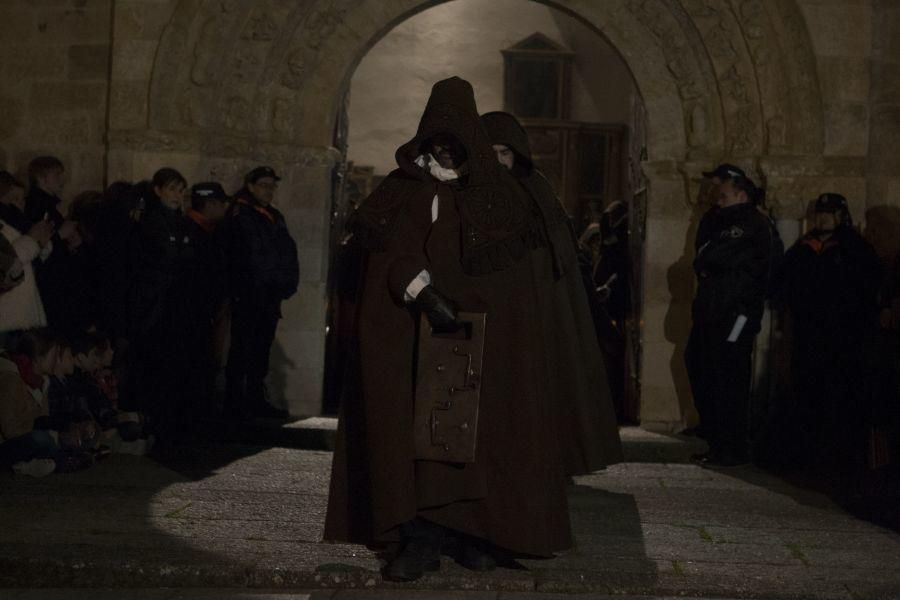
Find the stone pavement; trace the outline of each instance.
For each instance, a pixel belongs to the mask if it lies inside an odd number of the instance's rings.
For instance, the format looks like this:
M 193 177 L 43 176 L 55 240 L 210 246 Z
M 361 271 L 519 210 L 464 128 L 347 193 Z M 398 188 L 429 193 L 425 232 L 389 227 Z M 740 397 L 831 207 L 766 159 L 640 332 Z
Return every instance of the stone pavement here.
M 408 586 L 382 582 L 379 558 L 362 547 L 320 543 L 331 455 L 323 451 L 221 444 L 193 447 L 164 465 L 142 457 L 114 456 L 89 471 L 34 480 L 0 475 L 0 599 L 143 598 L 158 600 L 204 598 L 300 598 L 315 589 L 311 598 L 493 600 L 499 598 L 565 598 L 559 594 L 590 593 L 590 597 L 819 598 L 865 599 L 900 598 L 900 535 L 849 516 L 819 494 L 802 490 L 751 467 L 713 473 L 688 464 L 626 463 L 575 481 L 569 499 L 578 547 L 555 560 L 531 560 L 487 574 L 473 574 L 447 560 L 440 571 Z M 100 593 L 96 589 L 133 588 Z

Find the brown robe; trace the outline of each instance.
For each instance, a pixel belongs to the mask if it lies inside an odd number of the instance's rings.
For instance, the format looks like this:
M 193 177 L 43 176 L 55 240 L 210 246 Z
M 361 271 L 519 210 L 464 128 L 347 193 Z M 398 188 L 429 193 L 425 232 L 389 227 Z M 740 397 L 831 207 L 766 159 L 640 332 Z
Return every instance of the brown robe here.
M 416 137 L 396 152 L 399 166 L 362 205 L 357 214 L 358 234 L 369 250 L 359 318 L 362 391 L 342 405 L 324 539 L 362 543 L 388 542 L 399 539 L 398 526 L 419 516 L 518 553 L 547 556 L 573 545 L 565 491 L 566 482 L 556 398 L 549 388 L 538 297 L 534 249 L 539 241 L 539 223 L 534 220 L 529 196 L 496 160 L 478 116 L 471 85 L 456 77 L 435 84 Z M 402 297 L 408 284 L 424 268 L 432 274 L 432 284 L 464 310 L 488 313 L 475 464 L 462 465 L 415 460 L 412 425 L 418 314 Z M 464 146 L 468 155 L 463 175 L 458 181 L 440 183 L 413 162 L 426 141 L 438 133 L 452 133 Z M 438 219 L 432 224 L 431 205 L 436 194 L 439 200 Z
M 547 244 L 535 252 L 533 262 L 541 317 L 539 321 L 546 344 L 547 371 L 558 414 L 563 421 L 560 432 L 567 473 L 573 475 L 588 473 L 623 460 L 616 416 L 602 354 L 598 342 L 585 288 L 577 265 L 577 246 L 570 222 L 549 181 L 533 164 L 527 134 L 513 115 L 502 112 L 490 112 L 481 117 L 492 144 L 505 145 L 515 153 L 515 162 L 512 173 L 531 196 Z

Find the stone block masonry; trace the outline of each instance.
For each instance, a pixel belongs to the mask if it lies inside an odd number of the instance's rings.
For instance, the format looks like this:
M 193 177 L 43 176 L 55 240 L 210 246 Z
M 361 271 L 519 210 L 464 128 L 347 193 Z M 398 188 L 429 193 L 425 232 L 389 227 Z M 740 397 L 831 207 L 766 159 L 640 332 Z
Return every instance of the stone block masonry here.
M 63 196 L 64 202 L 85 189 L 102 189 L 104 182 L 104 163 L 110 65 L 110 45 L 112 30 L 112 3 L 108 0 L 47 0 L 38 2 L 4 2 L 0 9 L 0 21 L 6 25 L 8 34 L 0 38 L 0 73 L 3 83 L 0 101 L 3 117 L 0 127 L 1 167 L 23 176 L 29 159 L 41 154 L 57 155 L 66 164 L 68 180 Z

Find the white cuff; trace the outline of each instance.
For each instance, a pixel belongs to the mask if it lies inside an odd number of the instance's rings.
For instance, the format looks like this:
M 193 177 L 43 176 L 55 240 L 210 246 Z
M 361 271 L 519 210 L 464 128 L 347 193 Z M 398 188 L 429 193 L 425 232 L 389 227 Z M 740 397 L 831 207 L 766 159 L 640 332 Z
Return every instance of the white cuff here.
M 430 273 L 426 270 L 422 270 L 410 283 L 405 290 L 404 299 L 407 302 L 413 302 L 421 290 L 425 287 L 431 284 L 431 280 Z
M 728 342 L 733 343 L 737 341 L 742 331 L 748 320 L 745 315 L 739 315 L 736 320 L 730 333 L 727 339 Z

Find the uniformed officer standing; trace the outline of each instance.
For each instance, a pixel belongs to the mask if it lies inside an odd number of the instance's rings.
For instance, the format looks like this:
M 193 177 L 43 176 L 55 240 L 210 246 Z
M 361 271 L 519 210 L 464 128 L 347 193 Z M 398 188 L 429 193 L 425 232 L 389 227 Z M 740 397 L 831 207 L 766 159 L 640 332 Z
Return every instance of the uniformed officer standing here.
M 702 464 L 713 466 L 736 466 L 749 461 L 749 406 L 752 370 L 751 357 L 755 336 L 759 331 L 770 280 L 774 251 L 779 246 L 772 222 L 757 208 L 765 194 L 741 170 L 721 164 L 716 170 L 703 174 L 717 184 L 717 207 L 705 214 L 700 231 L 694 269 L 699 283 L 692 309 L 693 324 L 685 358 L 696 406 L 700 414 L 702 430 L 710 446 L 710 452 L 700 458 Z
M 227 253 L 232 312 L 231 343 L 226 370 L 227 391 L 226 410 L 235 416 L 286 417 L 287 413 L 269 404 L 265 381 L 269 368 L 269 357 L 281 311 L 281 302 L 291 297 L 298 290 L 299 272 L 296 245 L 287 228 L 283 215 L 271 205 L 280 179 L 271 167 L 260 165 L 246 174 L 244 187 L 235 194 L 235 200 L 226 222 Z

